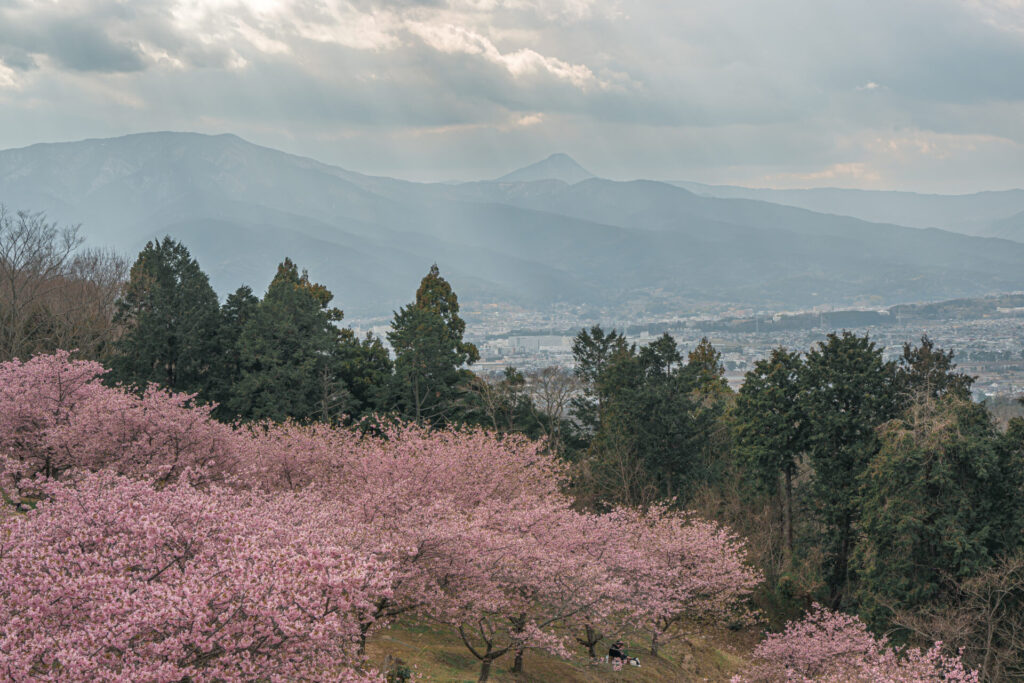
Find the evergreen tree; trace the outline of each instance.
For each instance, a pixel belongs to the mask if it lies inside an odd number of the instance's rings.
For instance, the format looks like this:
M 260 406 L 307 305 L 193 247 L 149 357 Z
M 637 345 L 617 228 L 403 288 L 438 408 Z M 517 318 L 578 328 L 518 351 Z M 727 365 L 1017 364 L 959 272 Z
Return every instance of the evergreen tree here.
M 708 463 L 705 457 L 707 436 L 712 432 L 706 420 L 712 413 L 701 410 L 697 381 L 701 375 L 681 364 L 682 357 L 673 338 L 666 334 L 637 351 L 615 332 L 605 336 L 599 327 L 577 336 L 577 374 L 593 382 L 591 403 L 578 402 L 577 415 L 591 416 L 596 430 L 590 443 L 587 464 L 597 490 L 596 502 L 610 504 L 645 504 L 657 499 L 675 498 L 683 504 L 709 475 Z
M 702 397 L 718 398 L 731 392 L 725 379 L 725 369 L 721 361 L 721 354 L 716 350 L 707 337 L 703 337 L 695 348 L 688 355 L 686 371 L 694 385 Z
M 682 357 L 675 341 L 667 332 L 639 350 L 639 359 L 644 375 L 648 378 L 666 378 L 678 369 L 682 361 Z
M 850 563 L 855 541 L 855 524 L 859 516 L 859 478 L 877 452 L 879 445 L 876 428 L 898 414 L 893 365 L 882 360 L 882 351 L 866 335 L 862 337 L 844 331 L 841 335 L 831 334 L 808 353 L 803 374 L 802 409 L 808 420 L 808 454 L 814 473 L 812 505 L 822 529 L 818 539 L 824 556 L 823 567 L 831 605 L 837 608 L 849 599 L 853 580 Z
M 440 274 L 436 263 L 431 266 L 427 275 L 421 280 L 421 284 L 417 290 L 415 304 L 419 308 L 437 314 L 444 320 L 452 339 L 458 340 L 458 351 L 466 356 L 466 364 L 471 364 L 479 361 L 479 353 L 475 345 L 463 341 L 465 330 L 465 323 L 459 315 L 459 307 L 458 298 L 451 286 Z
M 162 241 L 147 243 L 131 269 L 128 283 L 118 306 L 115 322 L 123 326 L 125 334 L 117 341 L 111 362 L 111 380 L 142 388 L 152 382 L 175 391 L 205 393 L 211 382 L 211 362 L 215 357 L 219 307 L 216 295 L 207 277 L 185 246 L 166 236 Z
M 705 451 L 703 439 L 709 431 L 695 397 L 694 377 L 681 362 L 682 358 L 674 340 L 666 334 L 641 349 L 637 356 L 640 381 L 634 382 L 632 390 L 615 402 L 614 416 L 627 419 L 626 429 L 632 432 L 632 440 L 653 485 L 662 499 L 678 498 L 678 503 L 684 503 L 708 476 L 707 463 L 702 456 Z
M 914 347 L 909 343 L 904 344 L 902 356 L 897 361 L 896 385 L 902 401 L 907 405 L 924 397 L 938 398 L 947 395 L 952 395 L 964 401 L 971 401 L 971 387 L 975 378 L 955 371 L 956 365 L 953 361 L 954 351 L 945 352 L 934 345 L 927 335 L 922 335 L 919 346 Z
M 750 471 L 770 490 L 781 485 L 783 500 L 783 522 L 787 565 L 791 561 L 794 546 L 793 533 L 793 483 L 801 457 L 807 447 L 808 420 L 802 411 L 803 405 L 800 399 L 803 360 L 798 352 L 789 352 L 784 348 L 780 347 L 772 350 L 770 357 L 757 362 L 752 370 L 748 372 L 737 396 L 735 417 L 740 455 Z
M 393 371 L 393 363 L 381 340 L 369 333 L 360 341 L 350 329 L 342 329 L 341 333 L 337 369 L 341 380 L 348 389 L 350 400 L 347 410 L 348 416 L 353 419 L 364 417 L 383 407 L 386 401 L 386 390 Z
M 727 462 L 725 456 L 731 449 L 730 436 L 732 434 L 725 416 L 734 396 L 725 378 L 725 368 L 721 361 L 721 355 L 707 337 L 703 337 L 695 348 L 688 354 L 686 365 L 683 369 L 684 380 L 690 385 L 691 398 L 694 404 L 693 421 L 697 429 L 700 448 L 700 467 L 707 482 L 718 482 L 723 476 Z
M 289 258 L 278 266 L 277 273 L 259 306 L 244 324 L 237 343 L 242 375 L 232 390 L 229 406 L 238 416 L 247 419 L 268 419 L 280 421 L 290 418 L 333 421 L 346 412 L 350 404 L 349 394 L 338 369 L 341 332 L 335 323 L 342 319 L 342 311 L 329 306 L 333 296 L 324 286 L 311 282 L 305 270 L 300 274 L 297 267 Z
M 240 341 L 246 325 L 259 309 L 260 302 L 249 287 L 243 285 L 230 295 L 220 309 L 220 320 L 216 339 L 217 353 L 217 361 L 212 368 L 212 382 L 209 395 L 219 404 L 214 413 L 218 419 L 231 419 L 237 417 L 229 406 L 236 386 L 241 380 L 243 369 Z
M 939 398 L 923 395 L 900 417 L 881 428 L 881 448 L 861 478 L 863 502 L 855 563 L 859 574 L 861 613 L 878 629 L 887 627 L 894 610 L 913 610 L 953 603 L 952 585 L 988 569 L 998 557 L 1020 545 L 1024 511 L 1022 463 L 1007 446 L 984 407 L 952 394 Z
M 603 408 L 618 389 L 615 381 L 606 376 L 606 370 L 613 358 L 630 356 L 636 351 L 626 343 L 625 337 L 614 330 L 606 334 L 598 324 L 587 330 L 581 330 L 574 339 L 572 349 L 575 365 L 574 371 L 582 386 L 581 395 L 572 400 L 572 414 L 580 425 L 584 433 L 592 435 L 598 431 L 602 420 Z
M 458 298 L 434 265 L 421 282 L 415 301 L 396 312 L 387 337 L 395 354 L 394 373 L 391 378 L 389 397 L 391 405 L 401 416 L 419 423 L 440 426 L 455 419 L 463 408 L 460 399 L 472 378 L 472 373 L 462 368 L 480 358 L 477 349 L 462 340 L 465 324 L 458 315 Z

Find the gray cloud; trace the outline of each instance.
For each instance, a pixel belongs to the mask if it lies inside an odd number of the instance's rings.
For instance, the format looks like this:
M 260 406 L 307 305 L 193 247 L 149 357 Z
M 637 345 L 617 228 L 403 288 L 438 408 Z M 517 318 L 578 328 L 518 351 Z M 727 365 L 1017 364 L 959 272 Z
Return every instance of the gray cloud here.
M 137 47 L 130 42 L 113 40 L 96 26 L 83 26 L 73 20 L 63 20 L 51 23 L 46 29 L 47 42 L 42 45 L 47 53 L 56 59 L 60 65 L 78 71 L 121 72 L 140 71 L 147 66 L 146 60 Z
M 492 175 L 560 149 L 575 153 L 601 174 L 785 185 L 825 184 L 923 189 L 973 189 L 1024 184 L 1024 20 L 1013 0 L 783 0 L 773 3 L 726 0 L 702 3 L 596 0 L 75 0 L 55 5 L 16 0 L 0 0 L 0 147 L 162 128 L 228 132 L 365 171 L 423 178 Z
M 116 38 L 108 33 L 107 24 L 123 23 L 126 18 L 121 7 L 102 4 L 89 12 L 71 10 L 66 13 L 60 5 L 38 7 L 27 3 L 10 3 L 5 7 L 0 7 L 0 47 L 4 52 L 22 56 L 21 63 L 35 65 L 34 55 L 49 57 L 59 67 L 77 71 L 119 72 L 142 70 L 146 62 L 133 41 Z

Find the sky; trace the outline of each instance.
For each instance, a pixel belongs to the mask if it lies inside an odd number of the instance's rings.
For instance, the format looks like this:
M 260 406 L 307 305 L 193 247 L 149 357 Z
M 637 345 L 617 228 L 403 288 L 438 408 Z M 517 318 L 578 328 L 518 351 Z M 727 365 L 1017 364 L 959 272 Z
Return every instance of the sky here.
M 956 193 L 1024 186 L 1024 0 L 252 0 L 0 0 L 0 148 L 158 130 L 226 133 L 361 172 L 420 180 L 492 178 L 556 152 L 566 152 L 597 175 L 616 179 L 647 178 L 770 187 L 846 187 Z

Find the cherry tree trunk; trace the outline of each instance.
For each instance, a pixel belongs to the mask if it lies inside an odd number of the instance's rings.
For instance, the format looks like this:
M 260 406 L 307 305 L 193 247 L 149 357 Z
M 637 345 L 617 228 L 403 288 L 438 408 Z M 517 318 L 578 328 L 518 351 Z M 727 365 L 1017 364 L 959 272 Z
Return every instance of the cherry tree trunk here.
M 362 622 L 360 625 L 360 632 L 357 654 L 361 656 L 365 655 L 366 644 L 368 632 L 373 622 Z
M 523 669 L 523 660 L 524 648 L 522 646 L 515 648 L 515 656 L 512 669 L 512 673 L 522 673 Z M 526 613 L 521 613 L 517 616 L 510 619 L 512 626 L 517 634 L 521 634 L 526 624 Z
M 480 674 L 478 679 L 478 683 L 482 683 L 489 680 L 490 673 L 492 660 L 490 659 L 483 659 L 481 662 Z
M 596 658 L 597 656 L 595 649 L 595 645 L 601 640 L 601 634 L 596 633 L 592 626 L 588 624 L 586 627 L 586 642 L 584 643 L 587 647 L 589 657 Z

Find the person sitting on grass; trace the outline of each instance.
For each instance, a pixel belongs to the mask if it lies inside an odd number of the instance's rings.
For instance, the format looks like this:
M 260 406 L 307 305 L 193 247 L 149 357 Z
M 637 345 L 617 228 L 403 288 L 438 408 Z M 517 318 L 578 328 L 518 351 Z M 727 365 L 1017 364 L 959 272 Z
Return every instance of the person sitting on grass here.
M 616 640 L 610 647 L 608 656 L 610 661 L 614 664 L 617 660 L 622 664 L 631 664 L 635 666 L 640 666 L 639 659 L 635 657 L 629 657 L 627 651 L 625 644 L 620 640 Z

